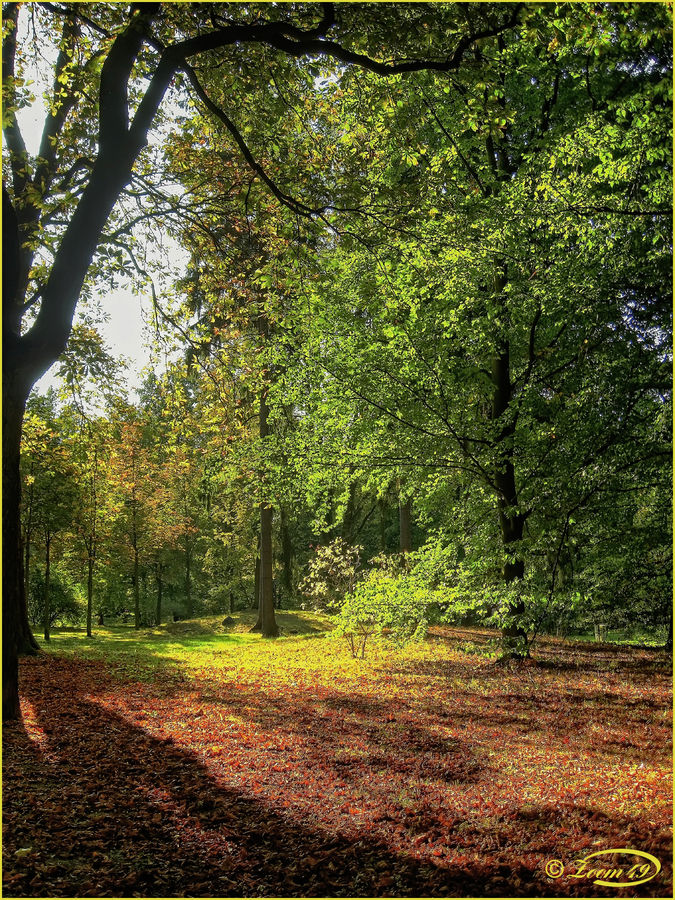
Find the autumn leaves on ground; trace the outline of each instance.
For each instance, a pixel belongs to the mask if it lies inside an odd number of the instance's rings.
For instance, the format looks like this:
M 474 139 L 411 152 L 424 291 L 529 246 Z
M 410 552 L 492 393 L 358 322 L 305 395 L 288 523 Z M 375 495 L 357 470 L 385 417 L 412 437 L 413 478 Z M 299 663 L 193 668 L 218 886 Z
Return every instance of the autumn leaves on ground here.
M 652 651 L 548 640 L 539 643 L 533 660 L 512 669 L 496 666 L 487 651 L 492 634 L 480 631 L 435 628 L 424 643 L 399 650 L 376 645 L 364 661 L 353 659 L 317 616 L 279 613 L 283 636 L 273 643 L 246 632 L 245 613 L 228 632 L 215 620 L 173 625 L 138 635 L 129 628 L 105 630 L 91 642 L 76 632 L 58 631 L 49 652 L 22 662 L 22 723 L 4 729 L 4 891 L 6 896 L 668 896 L 671 892 L 670 680 L 665 655 Z M 653 854 L 664 866 L 656 879 L 635 888 L 604 888 L 582 878 L 547 878 L 544 865 L 559 858 L 571 873 L 576 859 L 609 848 L 632 848 Z

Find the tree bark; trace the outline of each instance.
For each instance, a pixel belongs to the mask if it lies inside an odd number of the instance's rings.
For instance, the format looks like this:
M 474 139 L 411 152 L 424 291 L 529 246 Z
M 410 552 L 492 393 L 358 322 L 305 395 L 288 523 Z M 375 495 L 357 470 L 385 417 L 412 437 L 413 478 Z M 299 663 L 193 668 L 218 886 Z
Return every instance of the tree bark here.
M 512 439 L 515 431 L 515 421 L 509 407 L 512 394 L 512 386 L 510 376 L 510 348 L 508 338 L 501 334 L 497 340 L 491 368 L 493 394 L 491 414 L 493 421 L 501 423 L 495 450 L 494 482 L 497 493 L 498 516 L 505 559 L 502 571 L 503 582 L 508 586 L 523 579 L 524 563 L 519 546 L 522 539 L 525 516 L 519 512 Z M 502 630 L 503 649 L 505 658 L 521 658 L 527 656 L 527 633 L 520 621 L 525 610 L 524 601 L 520 598 L 510 604 L 508 611 L 510 621 Z M 505 266 L 495 279 L 495 293 L 498 300 L 502 298 L 506 282 Z M 502 321 L 502 327 L 506 330 L 506 323 Z
M 291 598 L 293 594 L 293 565 L 294 549 L 288 524 L 288 518 L 283 505 L 280 509 L 280 519 L 283 569 L 282 574 L 282 582 L 285 594 L 287 598 Z
M 185 541 L 185 581 L 186 603 L 186 612 L 188 620 L 193 618 L 194 613 L 192 597 L 191 560 L 192 562 L 192 548 L 187 535 Z
M 50 641 L 50 620 L 51 616 L 50 593 L 50 554 L 51 536 L 48 530 L 45 535 L 45 574 L 44 597 L 44 613 L 43 617 L 44 637 L 45 641 Z
M 3 525 L 2 557 L 3 663 L 3 721 L 20 718 L 18 683 L 18 658 L 20 647 L 22 611 L 25 616 L 26 601 L 20 529 L 21 479 L 20 474 L 20 447 L 22 420 L 29 388 L 16 379 L 15 373 L 5 367 L 7 362 L 6 343 L 3 333 L 3 401 L 2 405 L 3 483 L 2 521 Z
M 272 537 L 273 511 L 272 507 L 263 503 L 260 507 L 261 537 L 260 580 L 260 605 L 261 629 L 263 637 L 278 637 L 278 628 L 275 618 L 273 590 L 273 561 L 272 556 L 273 550 Z
M 260 504 L 260 615 L 261 629 L 263 637 L 277 637 L 279 632 L 276 622 L 273 601 L 273 545 L 272 541 L 273 511 L 271 506 L 264 502 Z M 266 389 L 261 393 L 259 420 L 259 430 L 261 439 L 267 437 L 269 433 L 269 426 L 268 422 L 269 408 L 267 404 L 267 393 Z
M 134 613 L 134 626 L 137 631 L 141 626 L 140 613 L 140 596 L 139 573 L 139 558 L 136 540 L 134 540 L 134 556 L 133 579 Z
M 384 553 L 387 549 L 386 528 L 386 505 L 383 497 L 378 500 L 379 516 L 379 533 L 380 551 Z
M 673 610 L 672 605 L 669 612 L 669 620 L 668 631 L 665 645 L 664 649 L 667 653 L 672 654 L 673 650 Z
M 157 583 L 156 613 L 155 618 L 157 626 L 161 625 L 162 609 L 162 590 L 163 586 L 160 566 L 158 566 L 156 575 Z
M 403 553 L 408 553 L 412 550 L 411 525 L 411 513 L 412 501 L 409 499 L 403 502 L 399 502 L 400 543 L 400 551 Z
M 94 564 L 93 549 L 90 539 L 88 550 L 88 562 L 87 585 L 87 618 L 86 622 L 87 632 L 87 637 L 92 638 L 92 622 L 93 600 L 93 580 Z
M 259 613 L 258 621 L 254 627 L 259 631 L 261 627 L 260 608 L 260 557 L 258 552 L 255 560 L 254 583 L 254 596 L 253 609 L 257 609 Z M 258 545 L 260 542 L 260 537 L 258 534 Z

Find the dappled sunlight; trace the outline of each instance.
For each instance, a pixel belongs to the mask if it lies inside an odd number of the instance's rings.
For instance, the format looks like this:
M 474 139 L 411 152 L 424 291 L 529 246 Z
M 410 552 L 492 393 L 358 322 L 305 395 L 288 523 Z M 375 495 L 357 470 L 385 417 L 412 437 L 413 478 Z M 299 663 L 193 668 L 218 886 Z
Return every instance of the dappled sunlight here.
M 273 856 L 292 835 L 294 862 L 256 888 L 271 895 L 335 893 L 337 883 L 350 894 L 472 895 L 472 883 L 485 895 L 521 892 L 552 893 L 542 867 L 550 856 L 573 859 L 586 848 L 633 846 L 655 854 L 665 864 L 669 858 L 670 778 L 669 682 L 666 673 L 651 678 L 651 687 L 627 681 L 621 665 L 635 656 L 617 651 L 609 669 L 580 668 L 571 683 L 566 672 L 529 665 L 505 672 L 479 656 L 454 651 L 446 641 L 430 640 L 401 652 L 380 645 L 366 660 L 353 660 L 339 642 L 287 638 L 270 643 L 258 638 L 211 648 L 191 649 L 167 636 L 163 647 L 144 643 L 104 661 L 60 656 L 24 661 L 24 676 L 32 726 L 44 732 L 47 752 L 69 781 L 79 831 L 105 823 L 95 841 L 102 860 L 95 874 L 84 851 L 58 850 L 71 861 L 60 869 L 61 894 L 69 894 L 78 871 L 96 891 L 122 870 L 135 891 L 149 891 L 148 883 L 194 885 L 196 895 L 240 895 L 256 870 L 260 847 Z M 52 837 L 42 836 L 36 854 L 21 861 L 21 871 L 39 880 L 43 855 L 55 854 Z M 14 803 L 29 801 L 34 787 L 7 781 L 10 822 Z M 145 874 L 144 847 L 160 842 L 171 850 Z M 47 802 L 58 805 L 60 776 L 37 778 Z M 113 868 L 106 836 L 114 834 L 122 862 Z M 578 884 L 576 894 L 592 893 L 597 887 Z

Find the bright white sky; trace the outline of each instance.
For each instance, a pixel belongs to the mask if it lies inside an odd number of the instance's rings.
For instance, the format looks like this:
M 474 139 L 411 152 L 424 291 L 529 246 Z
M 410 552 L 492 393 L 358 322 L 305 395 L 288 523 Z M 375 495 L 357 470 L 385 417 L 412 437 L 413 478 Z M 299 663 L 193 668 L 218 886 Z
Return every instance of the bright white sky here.
M 115 356 L 125 356 L 129 361 L 127 376 L 129 387 L 133 389 L 141 383 L 140 373 L 150 360 L 150 341 L 144 321 L 151 311 L 150 298 L 134 296 L 129 289 L 120 288 L 112 291 L 108 289 L 100 297 L 102 307 L 109 315 L 109 321 L 99 326 L 104 340 Z M 29 153 L 35 155 L 38 151 L 45 115 L 45 108 L 42 97 L 38 96 L 32 105 L 19 111 L 17 117 Z M 58 381 L 52 368 L 36 385 L 36 390 L 41 393 L 51 386 L 56 386 Z M 177 244 L 173 245 L 168 235 L 167 243 L 170 247 L 174 264 L 183 263 L 188 257 Z M 36 95 L 40 93 L 36 83 L 33 89 Z

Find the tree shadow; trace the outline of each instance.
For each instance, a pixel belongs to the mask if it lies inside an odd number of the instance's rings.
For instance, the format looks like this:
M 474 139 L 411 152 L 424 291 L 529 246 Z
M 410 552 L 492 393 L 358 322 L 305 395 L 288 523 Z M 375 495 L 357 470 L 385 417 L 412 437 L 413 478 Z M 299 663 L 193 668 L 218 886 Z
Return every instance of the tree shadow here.
M 95 689 L 102 684 L 89 680 L 80 663 L 55 658 L 35 660 L 24 666 L 23 693 L 31 727 L 14 726 L 7 729 L 5 747 L 6 896 L 344 896 L 408 895 L 466 896 L 483 890 L 483 873 L 457 872 L 421 861 L 380 840 L 369 838 L 365 828 L 333 829 L 283 810 L 283 797 L 276 803 L 226 786 L 195 753 L 187 752 L 170 739 L 159 739 L 97 701 Z M 265 783 L 265 769 L 250 774 Z
M 480 791 L 490 791 L 491 773 L 475 759 L 467 744 L 431 729 L 416 710 L 395 710 L 382 698 L 298 688 L 292 697 L 233 682 L 204 681 L 194 704 L 195 684 L 171 683 L 169 692 L 131 682 L 114 688 L 121 704 L 112 707 L 109 669 L 101 663 L 52 657 L 24 661 L 21 676 L 28 724 L 7 729 L 5 751 L 5 896 L 348 896 L 616 896 L 616 890 L 552 882 L 543 875 L 542 863 L 551 853 L 551 836 L 545 833 L 546 816 L 576 822 L 574 809 L 520 813 L 515 794 L 513 814 L 461 822 L 433 796 L 449 780 L 466 789 L 481 782 Z M 607 840 L 615 830 L 589 813 L 563 849 L 572 851 L 576 833 Z M 309 780 L 341 783 L 347 811 L 330 808 L 335 798 L 301 787 Z M 191 749 L 149 727 L 174 715 L 184 727 Z M 230 718 L 243 724 L 230 741 L 235 755 L 219 756 Z M 627 838 L 645 834 L 641 821 L 615 818 Z M 221 712 L 223 730 L 194 734 L 203 720 Z M 654 896 L 647 884 L 627 896 Z M 403 797 L 395 797 L 399 784 L 407 785 Z M 205 716 L 199 704 L 212 704 Z M 15 851 L 31 848 L 17 859 Z

